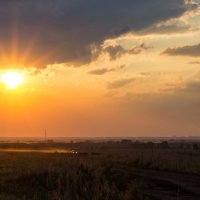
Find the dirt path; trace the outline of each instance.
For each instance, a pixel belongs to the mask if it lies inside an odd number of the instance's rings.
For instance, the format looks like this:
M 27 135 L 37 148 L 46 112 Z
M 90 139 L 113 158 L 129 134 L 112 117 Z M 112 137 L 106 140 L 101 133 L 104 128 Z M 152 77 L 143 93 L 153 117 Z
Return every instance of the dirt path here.
M 165 172 L 150 170 L 136 169 L 132 170 L 132 174 L 136 176 L 144 179 L 150 184 L 149 188 L 145 190 L 147 191 L 140 191 L 147 194 L 150 196 L 163 200 L 200 200 L 200 176 L 186 175 L 182 174 Z

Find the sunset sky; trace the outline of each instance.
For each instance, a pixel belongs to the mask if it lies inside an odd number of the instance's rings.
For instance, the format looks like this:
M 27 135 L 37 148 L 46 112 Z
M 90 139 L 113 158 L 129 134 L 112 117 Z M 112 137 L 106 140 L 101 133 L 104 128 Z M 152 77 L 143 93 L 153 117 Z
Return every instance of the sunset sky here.
M 42 136 L 47 128 L 48 136 L 57 137 L 83 137 L 142 136 L 200 136 L 200 1 L 194 0 L 33 0 L 0 0 L 0 129 L 0 137 L 33 136 Z M 18 73 L 22 78 L 16 88 L 10 87 L 4 79 L 7 72 Z M 11 85 L 13 81 L 11 76 Z

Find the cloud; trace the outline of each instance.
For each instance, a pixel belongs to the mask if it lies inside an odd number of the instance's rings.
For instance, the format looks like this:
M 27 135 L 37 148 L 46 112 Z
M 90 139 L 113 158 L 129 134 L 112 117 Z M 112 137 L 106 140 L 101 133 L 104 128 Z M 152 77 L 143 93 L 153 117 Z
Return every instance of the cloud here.
M 118 80 L 117 80 L 109 83 L 108 85 L 108 89 L 117 89 L 125 86 L 133 82 L 135 80 L 132 78 L 126 78 Z
M 152 76 L 152 73 L 148 72 L 142 72 L 138 74 L 143 77 L 148 77 Z
M 195 94 L 195 93 L 199 95 L 200 91 L 200 80 L 192 80 L 194 81 L 190 81 L 182 87 L 180 88 L 176 88 L 178 89 L 175 91 L 180 92 L 189 93 L 187 94 L 191 93 Z
M 107 73 L 119 70 L 124 68 L 126 66 L 124 65 L 119 66 L 121 67 L 113 68 L 108 69 L 110 68 L 104 68 L 92 70 L 88 72 L 88 74 L 95 75 L 103 75 Z
M 170 34 L 179 33 L 183 33 L 191 31 L 194 31 L 191 26 L 181 21 L 170 20 L 169 22 L 165 22 L 157 24 L 153 25 L 155 26 L 147 27 L 149 28 L 143 30 L 139 32 L 137 33 L 141 35 L 152 34 Z
M 199 65 L 200 63 L 200 61 L 193 61 L 188 63 L 189 64 L 195 64 Z
M 153 0 L 149 1 L 145 0 L 111 0 L 107 1 L 93 0 L 34 0 L 26 0 L 10 1 L 0 0 L 0 27 L 3 27 L 0 32 L 1 58 L 1 65 L 16 63 L 25 66 L 43 66 L 48 64 L 61 63 L 72 63 L 77 65 L 89 62 L 96 57 L 95 51 L 105 39 L 112 38 L 128 32 L 137 32 L 154 25 L 163 21 L 182 16 L 187 12 L 196 9 L 197 5 L 192 3 L 188 4 L 183 0 Z
M 109 72 L 115 71 L 115 68 L 108 69 L 106 68 L 101 68 L 103 69 L 98 69 L 89 71 L 88 73 L 94 75 L 103 75 Z
M 154 93 L 140 94 L 128 93 L 121 98 L 121 105 L 132 112 L 133 108 L 137 110 L 141 113 L 143 113 L 148 116 L 155 119 L 160 119 L 168 121 L 168 123 L 172 123 L 177 122 L 180 124 L 194 124 L 198 125 L 200 118 L 200 103 L 199 105 L 200 97 L 200 79 L 197 78 L 196 80 L 190 80 L 181 85 L 177 85 L 169 90 L 165 90 L 158 92 Z
M 143 44 L 141 44 L 141 45 L 133 47 L 132 49 L 128 49 L 128 50 L 119 45 L 115 46 L 110 46 L 105 48 L 104 51 L 108 53 L 109 55 L 111 60 L 114 60 L 121 57 L 126 54 L 132 55 L 137 54 L 139 54 L 146 49 L 148 48 Z
M 168 48 L 162 53 L 165 54 L 172 56 L 187 56 L 196 57 L 200 56 L 200 44 L 196 44 L 196 45 L 187 46 L 177 47 L 172 48 Z

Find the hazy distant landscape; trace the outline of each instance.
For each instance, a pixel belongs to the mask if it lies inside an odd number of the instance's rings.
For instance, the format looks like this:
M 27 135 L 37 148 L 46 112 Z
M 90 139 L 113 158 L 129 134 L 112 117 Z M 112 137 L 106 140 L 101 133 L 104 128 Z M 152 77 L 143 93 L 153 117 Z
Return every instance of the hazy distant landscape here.
M 51 140 L 43 142 L 27 143 L 19 143 L 15 142 L 5 143 L 0 143 L 0 199 L 5 200 L 43 200 L 47 199 L 52 200 L 113 200 L 174 200 L 196 200 L 200 199 L 200 193 L 199 189 L 200 179 L 200 142 L 174 140 L 157 142 L 133 140 L 128 139 L 100 141 L 93 141 L 93 139 L 79 142 L 55 142 Z

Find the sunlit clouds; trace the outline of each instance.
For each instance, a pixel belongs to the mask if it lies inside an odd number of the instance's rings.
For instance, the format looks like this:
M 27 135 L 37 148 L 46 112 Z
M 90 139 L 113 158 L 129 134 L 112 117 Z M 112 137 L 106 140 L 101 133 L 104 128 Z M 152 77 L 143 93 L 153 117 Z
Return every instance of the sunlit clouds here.
M 29 0 L 25 1 L 0 1 L 0 25 L 5 28 L 0 31 L 0 72 L 1 76 L 0 91 L 0 120 L 2 124 L 0 131 L 7 136 L 40 136 L 44 128 L 48 128 L 50 136 L 111 136 L 196 135 L 200 132 L 197 124 L 199 117 L 200 61 L 199 57 L 200 53 L 200 10 L 198 1 L 171 0 L 131 1 L 126 0 L 96 1 L 66 1 L 62 0 L 54 1 L 39 0 L 35 1 Z

